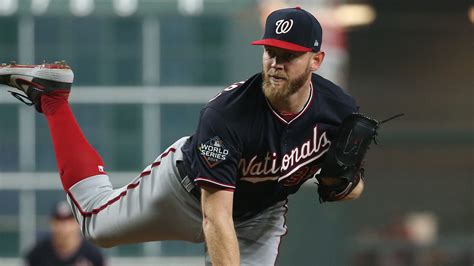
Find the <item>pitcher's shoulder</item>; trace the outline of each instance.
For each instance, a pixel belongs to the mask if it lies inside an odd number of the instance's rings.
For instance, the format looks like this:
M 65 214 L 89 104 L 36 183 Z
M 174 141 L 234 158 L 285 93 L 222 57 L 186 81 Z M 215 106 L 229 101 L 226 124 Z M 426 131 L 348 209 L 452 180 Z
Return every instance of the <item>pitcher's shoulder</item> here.
M 353 106 L 357 106 L 356 102 L 353 96 L 352 96 L 345 90 L 336 84 L 329 80 L 317 74 L 313 73 L 312 78 L 312 83 L 317 93 L 329 100 L 339 102 L 346 105 Z
M 261 74 L 256 74 L 247 79 L 231 84 L 226 87 L 215 96 L 210 99 L 206 106 L 224 112 L 239 110 L 246 110 L 258 100 L 259 96 L 257 95 L 261 94 Z

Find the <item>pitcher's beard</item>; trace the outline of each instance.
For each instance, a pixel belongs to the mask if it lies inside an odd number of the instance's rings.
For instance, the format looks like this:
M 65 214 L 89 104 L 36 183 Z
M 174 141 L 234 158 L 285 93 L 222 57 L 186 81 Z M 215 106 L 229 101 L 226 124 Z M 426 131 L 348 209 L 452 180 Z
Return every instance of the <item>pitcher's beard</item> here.
M 283 87 L 276 87 L 271 83 L 270 79 L 269 72 L 274 76 L 275 72 L 269 71 L 263 70 L 263 80 L 262 85 L 265 96 L 271 101 L 277 101 L 285 99 L 291 95 L 297 92 L 305 83 L 307 79 L 311 72 L 310 68 L 307 68 L 306 71 L 299 76 L 293 79 L 289 79 L 285 74 L 286 81 L 285 79 L 286 83 Z

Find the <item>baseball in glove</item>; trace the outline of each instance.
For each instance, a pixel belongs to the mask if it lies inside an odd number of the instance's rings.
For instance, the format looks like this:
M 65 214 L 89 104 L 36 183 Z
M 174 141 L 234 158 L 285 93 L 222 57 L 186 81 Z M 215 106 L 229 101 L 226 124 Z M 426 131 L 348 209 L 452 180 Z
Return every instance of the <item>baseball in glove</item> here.
M 348 195 L 357 185 L 364 176 L 364 157 L 369 146 L 373 141 L 377 144 L 376 140 L 377 130 L 381 124 L 403 115 L 403 113 L 384 120 L 380 122 L 376 120 L 359 113 L 353 113 L 344 119 L 328 151 L 320 173 L 317 178 L 320 202 L 331 201 L 337 201 Z

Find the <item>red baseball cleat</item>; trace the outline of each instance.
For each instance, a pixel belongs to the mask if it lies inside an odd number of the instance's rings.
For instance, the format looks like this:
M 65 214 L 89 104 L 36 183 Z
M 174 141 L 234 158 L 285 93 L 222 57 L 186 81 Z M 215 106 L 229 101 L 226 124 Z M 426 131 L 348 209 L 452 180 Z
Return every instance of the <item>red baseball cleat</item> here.
M 42 94 L 53 95 L 57 94 L 67 98 L 71 89 L 74 77 L 73 71 L 71 69 L 64 61 L 50 64 L 34 65 L 20 65 L 13 62 L 9 64 L 0 64 L 0 84 L 10 86 L 22 91 L 25 95 L 16 92 L 10 91 L 12 95 L 27 105 L 35 105 L 35 107 L 38 112 L 42 112 L 40 98 Z

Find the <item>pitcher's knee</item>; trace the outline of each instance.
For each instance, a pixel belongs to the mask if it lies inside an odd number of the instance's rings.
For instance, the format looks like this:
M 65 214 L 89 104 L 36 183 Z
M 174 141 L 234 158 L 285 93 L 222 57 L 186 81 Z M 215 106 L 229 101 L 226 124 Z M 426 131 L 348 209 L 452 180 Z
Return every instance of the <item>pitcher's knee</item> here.
M 115 241 L 109 237 L 107 237 L 103 234 L 92 233 L 88 232 L 83 232 L 85 239 L 89 241 L 95 245 L 100 247 L 103 248 L 110 248 L 121 244 L 116 241 Z
M 109 248 L 117 246 L 119 243 L 116 242 L 111 240 L 110 238 L 102 237 L 100 235 L 96 235 L 84 234 L 84 237 L 90 242 L 99 247 L 104 248 Z

